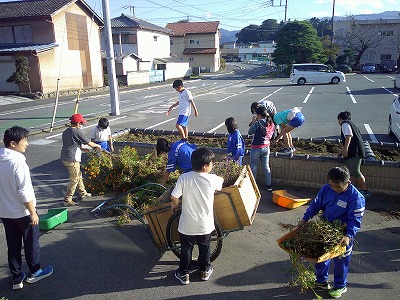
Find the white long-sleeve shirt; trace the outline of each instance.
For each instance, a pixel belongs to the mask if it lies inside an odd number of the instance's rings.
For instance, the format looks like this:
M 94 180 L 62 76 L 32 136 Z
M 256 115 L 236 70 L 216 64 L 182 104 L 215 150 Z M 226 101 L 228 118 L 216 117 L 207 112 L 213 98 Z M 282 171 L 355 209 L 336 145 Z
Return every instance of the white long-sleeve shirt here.
M 28 202 L 33 201 L 34 208 L 36 205 L 36 199 L 31 179 L 29 168 L 26 162 L 25 156 L 20 152 L 6 148 L 0 148 L 0 155 L 0 218 L 10 218 L 14 219 L 24 217 L 30 215 L 24 204 Z

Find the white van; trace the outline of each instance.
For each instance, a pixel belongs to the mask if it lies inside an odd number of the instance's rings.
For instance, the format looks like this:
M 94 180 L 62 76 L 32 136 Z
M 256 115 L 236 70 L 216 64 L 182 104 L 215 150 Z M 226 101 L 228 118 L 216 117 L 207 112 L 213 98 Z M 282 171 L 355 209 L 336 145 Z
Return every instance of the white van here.
M 327 66 L 323 64 L 309 63 L 305 63 L 303 64 L 293 64 L 290 74 L 290 83 L 296 83 L 300 85 L 304 85 L 306 83 L 330 83 L 337 84 L 340 82 L 346 82 L 345 74 L 340 71 L 336 71 Z

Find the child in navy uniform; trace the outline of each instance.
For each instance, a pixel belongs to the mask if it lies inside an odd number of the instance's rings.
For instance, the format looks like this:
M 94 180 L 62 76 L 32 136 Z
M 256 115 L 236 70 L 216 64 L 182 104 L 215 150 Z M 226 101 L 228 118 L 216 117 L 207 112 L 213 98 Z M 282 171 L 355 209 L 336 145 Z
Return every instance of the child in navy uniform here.
M 334 264 L 334 283 L 332 288 L 328 280 L 328 273 L 331 260 L 329 260 L 315 264 L 316 282 L 314 286 L 329 290 L 330 297 L 338 298 L 347 291 L 347 277 L 352 250 L 354 237 L 360 229 L 362 219 L 365 209 L 365 197 L 351 184 L 349 171 L 345 166 L 332 168 L 328 173 L 327 178 L 329 183 L 322 187 L 317 196 L 308 208 L 299 224 L 301 226 L 315 215 L 322 211 L 322 217 L 329 222 L 333 222 L 335 220 L 339 220 L 346 225 L 346 231 L 342 239 L 342 245 L 346 245 L 346 251 L 343 257 L 339 257 L 333 258 Z
M 227 147 L 226 152 L 227 156 L 237 162 L 240 166 L 242 164 L 242 160 L 245 152 L 245 143 L 243 138 L 239 131 L 239 127 L 236 121 L 233 117 L 230 117 L 225 120 L 225 124 L 228 132 L 229 132 L 229 135 L 227 141 Z

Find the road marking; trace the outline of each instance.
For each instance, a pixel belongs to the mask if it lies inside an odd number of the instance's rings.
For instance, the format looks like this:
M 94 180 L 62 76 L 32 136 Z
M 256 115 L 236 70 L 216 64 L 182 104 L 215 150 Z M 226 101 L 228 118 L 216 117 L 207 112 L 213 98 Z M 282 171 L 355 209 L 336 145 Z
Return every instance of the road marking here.
M 396 97 L 399 96 L 388 89 L 384 87 L 382 87 L 383 89 Z
M 364 126 L 369 135 L 372 142 L 376 142 L 377 143 L 378 141 L 373 132 L 370 126 L 368 125 L 370 124 L 364 124 Z
M 145 128 L 145 130 L 148 129 L 150 129 L 163 124 L 169 122 L 173 120 L 175 120 L 175 118 L 171 118 L 167 120 L 156 124 L 149 127 Z
M 111 119 L 109 119 L 109 121 L 110 123 L 117 120 L 122 119 L 128 117 L 126 116 L 122 116 L 117 118 Z M 55 137 L 62 135 L 62 133 L 60 133 L 50 136 L 44 138 L 45 140 L 54 138 Z M 88 128 L 96 126 L 98 124 L 91 124 L 93 125 L 85 126 L 85 128 Z
M 206 133 L 213 133 L 214 132 L 225 124 L 224 122 L 220 124 L 209 131 Z
M 364 76 L 364 78 L 372 82 L 375 82 L 366 76 Z
M 349 87 L 346 87 L 347 90 L 349 95 L 351 98 L 353 102 L 353 103 L 357 103 L 357 102 L 352 94 L 351 89 L 350 91 Z
M 239 94 L 244 93 L 248 91 L 253 89 L 254 88 L 249 88 L 249 89 L 239 92 Z
M 215 101 L 217 102 L 221 102 L 232 97 L 236 96 L 238 94 L 234 94 L 232 95 L 231 95 L 220 100 Z
M 303 102 L 304 104 L 307 103 L 308 98 L 310 97 L 315 87 L 312 87 L 310 91 L 306 97 Z
M 392 80 L 396 79 L 394 77 L 387 75 L 387 77 L 391 78 Z
M 268 98 L 274 94 L 278 92 L 282 89 L 284 88 L 282 87 L 278 89 L 265 97 L 258 101 L 259 102 L 264 100 Z
M 267 84 L 273 81 L 274 80 L 267 80 L 269 81 L 265 82 Z

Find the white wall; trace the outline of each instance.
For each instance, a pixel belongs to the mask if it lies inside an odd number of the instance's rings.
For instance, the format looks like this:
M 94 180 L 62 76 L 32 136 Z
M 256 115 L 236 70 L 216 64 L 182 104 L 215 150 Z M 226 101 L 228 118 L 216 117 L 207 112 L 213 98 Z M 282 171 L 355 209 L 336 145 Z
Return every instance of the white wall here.
M 127 72 L 127 84 L 130 85 L 146 84 L 149 83 L 149 72 L 147 71 L 139 71 L 135 72 Z
M 183 63 L 167 63 L 166 69 L 165 72 L 165 80 L 176 78 L 183 78 L 189 76 L 190 76 L 190 70 L 189 63 L 187 62 Z
M 150 61 L 152 62 L 154 58 L 161 58 L 170 56 L 170 42 L 169 35 L 164 34 L 157 32 L 150 32 L 141 30 L 137 32 L 137 37 L 138 51 L 137 55 L 144 61 Z M 154 41 L 154 37 L 157 37 L 157 41 Z

